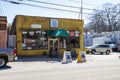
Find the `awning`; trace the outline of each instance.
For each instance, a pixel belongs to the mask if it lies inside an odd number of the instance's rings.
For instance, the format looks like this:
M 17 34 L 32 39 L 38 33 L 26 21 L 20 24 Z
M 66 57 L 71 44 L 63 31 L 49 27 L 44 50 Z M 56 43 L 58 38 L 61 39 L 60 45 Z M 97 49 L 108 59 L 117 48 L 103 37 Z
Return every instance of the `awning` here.
M 68 32 L 64 29 L 58 29 L 56 30 L 49 30 L 47 31 L 47 35 L 50 37 L 68 37 L 69 36 Z

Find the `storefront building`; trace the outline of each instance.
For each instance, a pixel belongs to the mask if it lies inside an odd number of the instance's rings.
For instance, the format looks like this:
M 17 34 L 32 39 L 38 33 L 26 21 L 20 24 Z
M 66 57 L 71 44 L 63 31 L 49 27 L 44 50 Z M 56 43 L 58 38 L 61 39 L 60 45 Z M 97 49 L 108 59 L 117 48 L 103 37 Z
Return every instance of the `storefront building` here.
M 43 17 L 31 16 L 17 15 L 14 20 L 10 32 L 11 35 L 16 35 L 16 43 L 17 55 L 22 56 L 33 56 L 42 55 L 46 55 L 54 57 L 58 56 L 63 55 L 64 51 L 69 48 L 76 50 L 77 54 L 81 49 L 82 51 L 84 46 L 83 37 L 83 22 L 82 20 L 72 19 L 57 18 Z

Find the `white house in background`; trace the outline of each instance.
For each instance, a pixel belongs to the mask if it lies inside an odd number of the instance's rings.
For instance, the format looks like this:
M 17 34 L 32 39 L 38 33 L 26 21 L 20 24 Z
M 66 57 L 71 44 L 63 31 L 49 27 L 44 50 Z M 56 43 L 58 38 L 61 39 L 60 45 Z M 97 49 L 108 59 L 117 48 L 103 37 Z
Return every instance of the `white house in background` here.
M 93 38 L 93 44 L 103 44 L 107 41 L 111 41 L 111 38 L 105 37 L 96 37 L 98 38 Z
M 8 43 L 8 47 L 12 48 L 16 48 L 16 35 L 9 35 Z
M 97 43 L 97 44 L 101 44 L 105 42 L 105 41 L 109 41 L 114 42 L 117 46 L 119 44 L 120 38 L 120 31 L 116 31 L 112 32 L 102 32 L 101 34 L 97 34 L 93 33 L 95 34 L 91 33 L 93 34 L 90 33 L 84 34 L 84 47 L 89 46 L 90 46 Z

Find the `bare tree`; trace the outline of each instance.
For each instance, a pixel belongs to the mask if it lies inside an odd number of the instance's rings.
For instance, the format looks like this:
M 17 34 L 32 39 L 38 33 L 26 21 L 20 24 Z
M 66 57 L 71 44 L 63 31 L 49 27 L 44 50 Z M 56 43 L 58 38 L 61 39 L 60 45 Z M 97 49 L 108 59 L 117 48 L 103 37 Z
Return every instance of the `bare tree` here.
M 118 30 L 120 26 L 117 24 L 120 24 L 120 4 L 115 5 L 108 3 L 104 4 L 103 4 L 101 9 L 99 10 L 94 10 L 93 13 L 94 15 L 91 16 L 91 19 L 90 19 L 93 25 L 91 26 L 94 26 L 94 31 L 98 32 L 99 33 L 105 31 L 113 31 Z

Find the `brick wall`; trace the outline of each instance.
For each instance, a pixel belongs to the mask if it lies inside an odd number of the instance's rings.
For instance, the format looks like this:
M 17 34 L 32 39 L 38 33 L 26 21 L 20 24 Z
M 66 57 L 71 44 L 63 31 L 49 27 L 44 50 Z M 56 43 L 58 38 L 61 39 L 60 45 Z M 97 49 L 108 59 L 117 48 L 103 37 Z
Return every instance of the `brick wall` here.
M 7 31 L 3 30 L 0 30 L 0 48 L 6 48 L 7 46 Z

